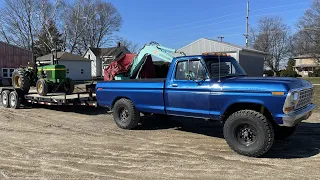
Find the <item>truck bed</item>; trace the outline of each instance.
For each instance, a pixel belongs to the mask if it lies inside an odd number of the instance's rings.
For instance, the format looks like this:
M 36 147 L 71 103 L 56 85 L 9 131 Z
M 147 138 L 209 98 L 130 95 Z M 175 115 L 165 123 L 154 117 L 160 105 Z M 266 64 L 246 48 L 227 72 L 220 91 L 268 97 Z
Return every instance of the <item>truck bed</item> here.
M 96 87 L 97 91 L 96 93 L 98 97 L 98 102 L 100 106 L 104 106 L 110 108 L 114 102 L 118 98 L 127 98 L 132 100 L 138 110 L 142 112 L 146 112 L 163 113 L 164 111 L 164 89 L 165 79 L 161 78 L 157 78 L 155 79 L 139 79 L 119 80 L 100 82 L 97 83 Z

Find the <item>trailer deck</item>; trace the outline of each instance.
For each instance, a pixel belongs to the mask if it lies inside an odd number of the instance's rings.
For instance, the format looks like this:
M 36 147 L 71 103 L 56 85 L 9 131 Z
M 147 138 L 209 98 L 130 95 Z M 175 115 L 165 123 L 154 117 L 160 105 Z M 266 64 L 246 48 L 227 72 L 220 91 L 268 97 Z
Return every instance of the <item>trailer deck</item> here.
M 49 93 L 45 96 L 39 95 L 36 91 L 35 89 L 30 89 L 29 93 L 28 94 L 24 94 L 15 89 L 11 87 L 4 87 L 0 88 L 1 100 L 3 106 L 7 107 L 16 108 L 16 109 L 20 107 L 20 104 L 26 105 L 27 104 L 31 104 L 54 105 L 59 105 L 82 106 L 92 106 L 96 107 L 98 106 L 96 98 L 96 95 L 94 90 L 95 86 L 96 85 L 92 84 L 86 86 L 86 90 L 82 92 L 75 92 L 69 95 L 68 95 L 64 93 Z

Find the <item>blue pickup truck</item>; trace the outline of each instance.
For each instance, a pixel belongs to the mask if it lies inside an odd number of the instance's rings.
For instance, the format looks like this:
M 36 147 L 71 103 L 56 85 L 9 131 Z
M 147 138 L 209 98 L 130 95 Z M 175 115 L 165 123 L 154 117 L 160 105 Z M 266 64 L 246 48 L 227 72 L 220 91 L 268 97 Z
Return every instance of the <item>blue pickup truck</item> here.
M 175 116 L 201 118 L 220 121 L 224 123 L 223 130 L 224 137 L 230 148 L 239 154 L 254 157 L 262 156 L 271 148 L 275 139 L 284 139 L 293 134 L 298 124 L 311 116 L 312 110 L 316 107 L 313 103 L 313 85 L 308 81 L 296 78 L 262 77 L 248 77 L 246 73 L 234 58 L 226 55 L 206 54 L 200 55 L 175 57 L 168 67 L 166 78 L 142 79 L 117 80 L 105 82 L 98 82 L 96 86 L 96 92 L 98 104 L 111 109 L 116 125 L 124 129 L 133 129 L 138 125 L 140 118 L 140 114 L 148 114 L 161 115 L 167 117 Z

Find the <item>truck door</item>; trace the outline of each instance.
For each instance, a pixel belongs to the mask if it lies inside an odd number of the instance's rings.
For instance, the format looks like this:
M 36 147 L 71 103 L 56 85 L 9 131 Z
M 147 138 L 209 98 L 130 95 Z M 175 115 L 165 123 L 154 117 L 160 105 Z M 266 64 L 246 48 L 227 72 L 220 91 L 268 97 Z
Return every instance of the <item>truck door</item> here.
M 186 59 L 184 60 L 179 60 L 176 65 L 175 72 L 173 72 L 170 82 L 166 82 L 165 97 L 166 108 L 167 114 L 174 115 L 178 115 L 196 117 L 209 117 L 210 106 L 209 99 L 210 90 L 209 79 L 206 72 L 202 62 L 200 59 Z

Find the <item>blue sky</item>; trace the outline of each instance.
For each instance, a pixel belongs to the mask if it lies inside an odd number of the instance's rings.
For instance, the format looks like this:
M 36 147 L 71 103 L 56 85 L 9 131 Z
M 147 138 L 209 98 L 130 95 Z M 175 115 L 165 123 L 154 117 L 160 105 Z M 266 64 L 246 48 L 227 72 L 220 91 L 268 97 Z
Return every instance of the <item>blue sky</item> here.
M 154 1 L 146 0 L 110 0 L 116 7 L 123 18 L 123 25 L 120 32 L 117 34 L 139 44 L 139 48 L 150 41 L 155 41 L 167 47 L 176 48 L 182 47 L 202 37 L 207 38 L 217 39 L 217 36 L 225 36 L 224 41 L 241 45 L 245 45 L 245 39 L 243 35 L 245 32 L 245 22 L 246 0 L 158 0 Z M 250 0 L 250 17 L 249 22 L 251 27 L 255 26 L 258 19 L 264 15 L 276 15 L 282 17 L 286 23 L 292 27 L 294 32 L 295 24 L 298 19 L 302 16 L 306 9 L 310 7 L 312 2 L 311 0 Z M 1 7 L 3 0 L 0 0 Z
M 219 36 L 225 36 L 224 41 L 241 45 L 245 45 L 245 39 L 243 35 L 245 32 L 245 22 L 246 0 L 160 0 L 156 1 L 144 0 L 127 1 L 129 0 L 110 0 L 117 7 L 123 18 L 124 23 L 119 35 L 127 38 L 139 44 L 140 46 L 151 41 L 156 41 L 165 46 L 173 48 L 180 48 L 202 37 L 215 39 Z M 249 20 L 250 26 L 255 26 L 258 19 L 265 15 L 277 15 L 283 18 L 286 23 L 294 28 L 297 21 L 303 14 L 307 8 L 311 7 L 312 0 L 250 0 L 250 18 Z

